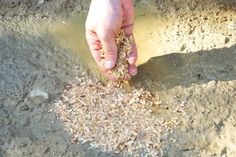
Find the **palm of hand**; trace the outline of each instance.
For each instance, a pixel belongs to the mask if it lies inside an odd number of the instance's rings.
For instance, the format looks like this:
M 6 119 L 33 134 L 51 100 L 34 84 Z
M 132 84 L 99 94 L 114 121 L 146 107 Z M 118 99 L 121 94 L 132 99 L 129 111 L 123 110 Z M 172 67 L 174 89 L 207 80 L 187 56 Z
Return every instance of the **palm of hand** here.
M 89 47 L 92 55 L 95 60 L 101 69 L 108 78 L 112 80 L 112 79 L 107 72 L 107 70 L 111 69 L 115 66 L 117 59 L 117 47 L 115 41 L 116 33 L 117 35 L 122 28 L 126 35 L 133 35 L 133 31 L 134 9 L 132 0 L 92 0 L 88 16 L 86 22 L 86 36 Z M 135 64 L 137 57 L 137 52 L 136 47 L 134 43 L 132 52 L 129 57 L 128 62 L 129 60 L 129 71 L 130 75 L 136 75 L 137 71 Z M 105 56 L 105 63 L 101 65 L 101 57 L 100 50 L 103 49 Z

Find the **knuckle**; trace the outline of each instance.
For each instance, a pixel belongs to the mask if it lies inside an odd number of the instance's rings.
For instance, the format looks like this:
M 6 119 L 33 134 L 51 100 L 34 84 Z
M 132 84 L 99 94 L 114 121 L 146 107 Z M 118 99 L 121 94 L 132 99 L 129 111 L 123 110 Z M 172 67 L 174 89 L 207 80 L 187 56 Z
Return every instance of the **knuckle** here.
M 116 54 L 113 52 L 106 52 L 105 57 L 105 58 L 110 59 L 116 59 Z
M 97 34 L 100 40 L 107 41 L 108 41 L 113 38 L 114 34 L 113 32 L 114 32 L 112 28 L 105 26 L 100 26 L 102 27 L 97 27 L 101 29 L 97 29 Z
M 98 35 L 100 39 L 100 40 L 105 41 L 109 41 L 110 38 L 109 33 L 107 33 L 101 32 L 103 33 L 99 33 Z

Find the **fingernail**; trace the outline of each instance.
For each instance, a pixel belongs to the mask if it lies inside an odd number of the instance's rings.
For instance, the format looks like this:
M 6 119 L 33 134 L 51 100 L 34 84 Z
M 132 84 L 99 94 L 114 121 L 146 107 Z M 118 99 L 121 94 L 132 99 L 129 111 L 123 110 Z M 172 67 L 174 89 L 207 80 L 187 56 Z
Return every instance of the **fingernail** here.
M 135 69 L 134 71 L 133 69 L 132 76 L 135 76 L 137 73 L 137 69 Z
M 136 60 L 135 57 L 130 57 L 128 60 L 129 63 L 131 64 L 135 64 Z
M 131 76 L 135 76 L 137 73 L 137 68 L 136 67 L 132 68 L 130 66 L 129 71 L 129 72 Z
M 113 62 L 108 60 L 104 62 L 106 63 L 104 65 L 106 69 L 112 69 L 113 67 Z

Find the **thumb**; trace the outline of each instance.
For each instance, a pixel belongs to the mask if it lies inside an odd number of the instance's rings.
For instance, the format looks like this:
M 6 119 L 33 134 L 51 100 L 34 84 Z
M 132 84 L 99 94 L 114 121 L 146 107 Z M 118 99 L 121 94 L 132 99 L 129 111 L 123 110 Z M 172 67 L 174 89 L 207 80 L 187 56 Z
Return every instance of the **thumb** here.
M 104 52 L 104 56 L 105 60 L 104 64 L 104 68 L 109 70 L 113 68 L 116 64 L 117 60 L 117 46 L 115 40 L 115 34 L 107 34 L 103 36 L 100 39 Z

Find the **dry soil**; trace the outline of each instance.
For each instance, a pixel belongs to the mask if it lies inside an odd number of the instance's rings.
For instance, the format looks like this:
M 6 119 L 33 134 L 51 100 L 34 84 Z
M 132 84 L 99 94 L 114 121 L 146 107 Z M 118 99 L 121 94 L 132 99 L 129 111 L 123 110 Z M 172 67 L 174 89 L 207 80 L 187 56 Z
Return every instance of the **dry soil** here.
M 162 149 L 163 156 L 173 157 L 220 156 L 235 157 L 236 151 L 236 42 L 236 0 L 136 0 L 136 27 L 135 32 L 140 56 L 137 76 L 131 80 L 131 86 L 138 88 L 143 88 L 158 95 L 162 101 L 161 107 L 154 112 L 157 118 L 164 117 L 177 117 L 180 123 L 168 136 Z M 0 0 L 0 128 L 0 157 L 22 156 L 26 157 L 35 156 L 78 156 L 82 157 L 99 156 L 125 156 L 111 152 L 103 153 L 98 149 L 90 149 L 88 144 L 72 144 L 71 135 L 66 132 L 63 122 L 59 120 L 52 110 L 70 80 L 74 80 L 77 76 L 81 77 L 91 75 L 95 64 L 91 59 L 84 61 L 83 55 L 89 55 L 86 49 L 79 49 L 88 46 L 78 44 L 78 52 L 72 47 L 67 47 L 57 43 L 56 27 L 60 24 L 64 25 L 71 16 L 78 18 L 82 15 L 86 15 L 88 8 L 89 1 L 69 0 Z M 81 31 L 76 41 L 84 41 L 83 36 L 84 32 Z M 64 35 L 68 43 L 74 42 Z M 81 19 L 80 26 L 85 25 Z

